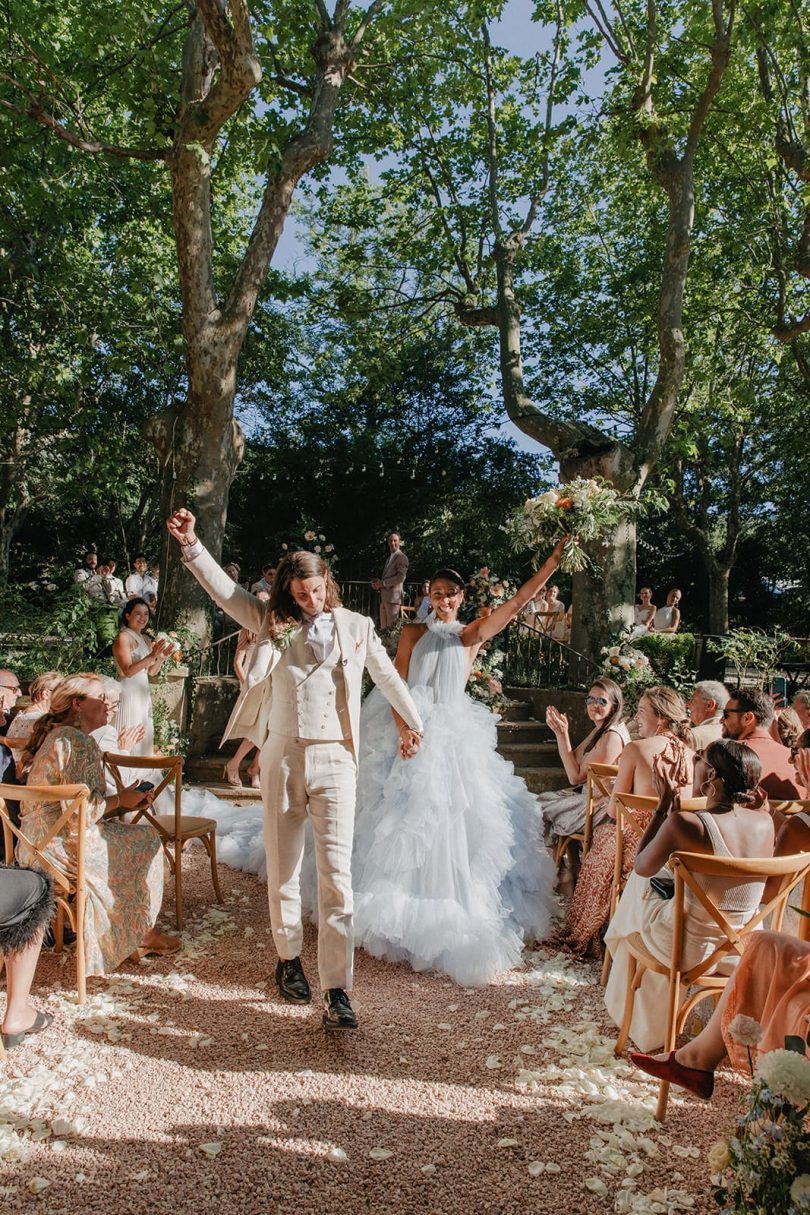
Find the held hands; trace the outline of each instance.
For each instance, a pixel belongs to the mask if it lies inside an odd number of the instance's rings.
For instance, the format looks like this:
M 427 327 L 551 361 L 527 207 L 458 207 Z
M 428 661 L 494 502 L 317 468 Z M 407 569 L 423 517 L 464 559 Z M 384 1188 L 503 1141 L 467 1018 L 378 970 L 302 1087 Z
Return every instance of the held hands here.
M 413 757 L 418 751 L 421 744 L 421 735 L 416 731 L 404 725 L 400 730 L 400 739 L 399 743 L 400 755 L 402 759 L 406 760 Z
M 172 514 L 166 522 L 167 530 L 181 545 L 190 545 L 196 541 L 195 525 L 196 521 L 195 516 L 186 507 L 180 507 Z

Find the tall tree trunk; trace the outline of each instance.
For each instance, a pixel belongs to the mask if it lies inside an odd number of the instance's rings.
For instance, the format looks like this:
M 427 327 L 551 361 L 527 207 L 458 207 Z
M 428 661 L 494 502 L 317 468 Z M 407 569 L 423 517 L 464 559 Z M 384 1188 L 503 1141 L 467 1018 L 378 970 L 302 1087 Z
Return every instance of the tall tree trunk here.
M 708 629 L 709 633 L 722 635 L 728 632 L 729 624 L 729 592 L 730 566 L 715 560 L 706 562 L 709 595 L 708 604 Z

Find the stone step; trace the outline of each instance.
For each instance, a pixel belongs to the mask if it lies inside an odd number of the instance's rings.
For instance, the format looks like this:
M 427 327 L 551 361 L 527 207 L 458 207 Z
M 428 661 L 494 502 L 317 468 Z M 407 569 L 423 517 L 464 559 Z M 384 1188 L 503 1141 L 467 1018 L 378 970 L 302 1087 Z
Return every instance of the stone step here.
M 234 787 L 221 782 L 202 782 L 188 781 L 188 788 L 204 788 L 220 799 L 240 805 L 256 804 L 261 802 L 261 792 L 246 785 L 239 788 Z
M 529 701 L 517 695 L 514 699 L 508 699 L 505 704 L 501 712 L 501 722 L 525 721 L 528 720 L 531 714 L 531 705 Z
M 515 769 L 516 775 L 523 779 L 529 791 L 535 794 L 558 789 L 565 788 L 569 783 L 566 773 L 562 767 L 523 767 Z
M 518 768 L 542 767 L 547 768 L 562 768 L 556 743 L 519 742 L 506 744 L 498 743 L 498 751 L 505 759 L 509 760 Z
M 551 743 L 556 747 L 551 731 L 545 724 L 535 720 L 527 719 L 527 720 L 500 722 L 497 727 L 499 748 L 501 744 L 525 743 Z

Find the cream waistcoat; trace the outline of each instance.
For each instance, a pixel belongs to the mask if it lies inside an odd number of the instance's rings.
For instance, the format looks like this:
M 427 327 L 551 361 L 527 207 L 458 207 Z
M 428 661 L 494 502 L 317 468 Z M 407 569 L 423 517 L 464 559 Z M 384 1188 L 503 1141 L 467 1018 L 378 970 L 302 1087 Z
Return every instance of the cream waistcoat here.
M 338 645 L 334 644 L 329 655 L 319 664 L 301 629 L 276 665 L 272 677 L 272 698 L 268 726 L 271 733 L 309 740 L 330 741 L 350 739 L 352 734 L 345 682 L 344 665 Z

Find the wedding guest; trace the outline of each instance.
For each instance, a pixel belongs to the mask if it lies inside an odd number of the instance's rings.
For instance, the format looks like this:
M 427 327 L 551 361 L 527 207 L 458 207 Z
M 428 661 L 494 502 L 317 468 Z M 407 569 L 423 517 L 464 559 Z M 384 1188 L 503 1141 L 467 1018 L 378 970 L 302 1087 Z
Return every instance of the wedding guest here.
M 14 754 L 10 748 L 0 741 L 0 783 L 14 785 L 20 784 L 17 774 L 17 764 Z M 6 805 L 10 816 L 14 824 L 19 825 L 19 807 L 16 801 L 7 801 Z
M 798 716 L 803 730 L 810 730 L 810 690 L 803 690 L 796 693 L 792 703 L 792 707 Z
M 125 591 L 128 599 L 143 597 L 144 581 L 147 575 L 147 559 L 144 553 L 136 553 L 132 560 L 132 571 L 127 578 L 125 584 Z
M 0 735 L 5 736 L 13 710 L 21 693 L 19 681 L 15 674 L 9 669 L 0 669 Z
M 601 935 L 610 914 L 610 898 L 614 873 L 616 844 L 615 801 L 618 794 L 627 793 L 643 796 L 656 796 L 652 767 L 656 756 L 662 755 L 674 770 L 679 787 L 687 794 L 691 792 L 693 776 L 692 737 L 683 700 L 672 688 L 653 687 L 646 690 L 640 699 L 635 719 L 639 737 L 623 749 L 608 809 L 609 819 L 595 830 L 591 849 L 584 860 L 571 905 L 563 945 L 580 956 L 599 956 L 601 949 Z M 626 830 L 623 841 L 623 876 L 627 876 L 632 868 L 639 840 L 635 833 Z M 635 816 L 643 822 L 651 816 L 639 811 Z
M 764 795 L 758 791 L 762 765 L 754 752 L 744 744 L 721 739 L 710 744 L 706 753 L 706 778 L 700 787 L 707 802 L 706 811 L 690 812 L 681 810 L 679 796 L 665 760 L 660 760 L 661 794 L 658 806 L 638 846 L 633 868 L 605 937 L 614 960 L 605 994 L 605 1007 L 615 1023 L 621 1026 L 627 994 L 628 971 L 627 936 L 639 932 L 646 949 L 662 963 L 670 963 L 676 903 L 651 884 L 674 851 L 738 858 L 767 858 L 774 854 L 774 828 L 769 814 L 763 809 Z M 636 993 L 630 1032 L 631 1040 L 644 1052 L 661 1046 L 665 1038 L 668 977 L 647 970 Z M 705 876 L 696 880 L 721 910 L 730 927 L 741 928 L 756 914 L 766 882 Z M 683 969 L 687 969 L 707 959 L 726 937 L 721 927 L 690 890 L 684 900 Z
M 262 576 L 250 586 L 251 593 L 265 592 L 269 595 L 272 590 L 273 578 L 275 567 L 271 562 L 266 562 L 262 567 Z
M 371 586 L 380 594 L 380 629 L 386 629 L 392 626 L 399 616 L 403 593 L 403 588 L 409 565 L 408 557 L 401 549 L 401 538 L 398 532 L 391 532 L 387 539 L 389 553 L 380 578 L 372 581 Z
M 652 589 L 648 587 L 642 587 L 639 592 L 639 598 L 640 602 L 634 606 L 634 626 L 647 629 L 656 614 L 656 607 L 652 600 Z
M 38 1033 L 51 1024 L 52 1016 L 37 1010 L 30 1002 L 30 992 L 45 932 L 53 915 L 54 907 L 52 884 L 49 877 L 37 869 L 0 865 L 0 957 L 5 962 L 6 982 L 6 1007 L 1 1026 L 3 1047 L 8 1051 L 19 1045 L 27 1035 Z
M 584 830 L 587 799 L 586 783 L 589 766 L 594 763 L 617 764 L 624 748 L 631 740 L 623 719 L 623 696 L 619 685 L 606 676 L 593 681 L 585 702 L 592 728 L 575 749 L 571 746 L 567 716 L 550 705 L 544 718 L 555 736 L 557 747 L 571 787 L 539 794 L 537 800 L 543 817 L 546 840 L 550 843 L 558 837 Z M 606 817 L 606 799 L 602 799 L 594 808 L 592 823 L 596 828 Z
M 117 561 L 109 556 L 103 563 L 105 571 L 102 575 L 102 584 L 107 602 L 113 606 L 122 606 L 126 601 L 126 594 L 124 584 L 121 578 L 116 575 Z
M 84 923 L 87 975 L 111 973 L 127 956 L 176 952 L 180 940 L 161 934 L 154 926 L 162 904 L 164 859 L 161 840 L 150 824 L 104 821 L 104 814 L 121 808 L 136 809 L 147 797 L 134 786 L 107 798 L 101 753 L 90 733 L 106 724 L 106 706 L 101 683 L 96 675 L 84 673 L 66 677 L 53 693 L 50 711 L 38 721 L 24 759 L 28 765 L 28 786 L 85 784 L 91 792 L 84 841 L 84 860 L 87 889 L 87 907 Z M 62 873 L 75 878 L 77 859 L 75 822 L 64 826 L 45 844 L 64 809 L 61 802 L 38 802 L 21 804 L 21 820 L 25 834 L 34 846 L 43 843 L 45 857 Z M 36 855 L 20 843 L 17 856 L 22 864 L 36 864 Z
M 423 581 L 421 588 L 421 599 L 415 614 L 415 623 L 425 623 L 431 611 L 430 588 L 430 578 Z
M 736 1071 L 749 1075 L 751 1053 L 755 1058 L 784 1047 L 785 1038 L 791 1036 L 805 1039 L 810 1011 L 810 944 L 785 934 L 761 931 L 749 934 L 744 943 L 742 956 L 716 1004 L 709 1020 L 699 1034 L 681 1047 L 665 1055 L 652 1056 L 642 1053 L 630 1053 L 633 1064 L 649 1075 L 676 1084 L 704 1100 L 712 1097 L 715 1072 L 726 1055 Z M 758 1038 L 754 1043 L 738 1018 L 753 1020 L 758 1026 Z
M 99 680 L 104 698 L 106 719 L 104 725 L 92 731 L 91 736 L 96 742 L 102 754 L 109 753 L 128 755 L 143 740 L 145 732 L 143 723 L 124 727 L 119 730 L 117 724 L 118 711 L 121 697 L 122 686 L 120 682 L 108 676 L 101 676 Z M 111 773 L 105 769 L 106 789 L 107 795 L 112 796 L 116 793 L 117 787 Z
M 687 702 L 696 752 L 702 753 L 710 743 L 720 738 L 723 732 L 723 719 L 722 712 L 729 699 L 728 689 L 721 682 L 707 680 L 696 683 L 691 696 Z
M 558 596 L 558 589 L 556 585 L 552 585 L 547 588 L 546 605 L 547 619 L 549 623 L 548 631 L 554 640 L 561 640 L 564 632 L 565 623 L 566 605 Z
M 156 559 L 152 559 L 149 563 L 149 568 L 144 580 L 144 597 L 153 596 L 156 602 L 158 597 L 160 576 L 160 562 Z
M 220 745 L 232 737 L 240 737 L 235 731 L 235 724 L 241 716 L 246 693 L 256 684 L 260 683 L 268 673 L 272 656 L 272 643 L 268 641 L 259 648 L 257 633 L 243 627 L 240 632 L 234 657 L 234 670 L 240 685 L 240 695 L 233 710 Z M 243 760 L 252 750 L 257 751 L 247 771 L 251 788 L 260 789 L 259 743 L 254 742 L 250 736 L 243 735 L 236 752 L 224 766 L 224 776 L 226 783 L 233 787 L 242 787 L 240 767 Z M 265 589 L 254 592 L 257 599 L 263 602 L 269 601 L 270 595 Z
M 801 797 L 789 749 L 773 739 L 769 731 L 774 715 L 774 707 L 770 695 L 759 689 L 741 689 L 732 693 L 722 712 L 724 736 L 733 740 L 746 743 L 759 757 L 762 767 L 761 785 L 771 799 L 789 800 Z
M 29 687 L 29 706 L 20 710 L 13 719 L 6 733 L 8 744 L 18 757 L 32 730 L 35 722 L 49 710 L 52 693 L 63 677 L 59 672 L 49 671 L 35 677 Z
M 666 606 L 656 610 L 652 623 L 649 627 L 651 632 L 673 634 L 677 632 L 680 624 L 681 614 L 678 606 L 683 595 L 679 589 L 671 589 L 667 595 Z
M 82 566 L 75 570 L 73 576 L 73 581 L 79 584 L 84 583 L 97 576 L 98 556 L 94 550 L 88 550 L 83 557 Z
M 133 754 L 145 756 L 154 754 L 154 737 L 153 714 L 149 678 L 156 675 L 174 648 L 170 641 L 151 641 L 143 633 L 149 623 L 149 609 L 144 599 L 137 597 L 128 601 L 121 612 L 121 628 L 113 643 L 113 654 L 120 677 L 122 687 L 118 712 L 118 729 L 143 725 L 144 733 L 140 741 L 133 746 Z

